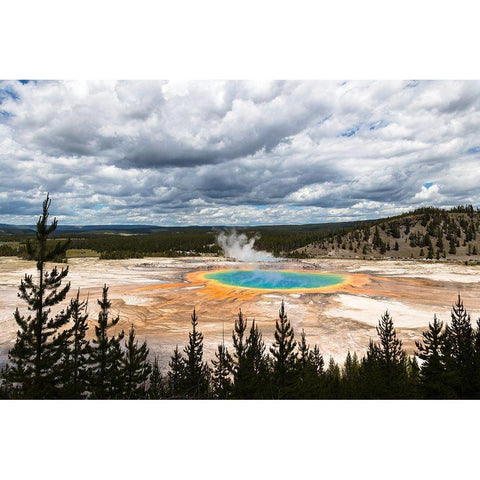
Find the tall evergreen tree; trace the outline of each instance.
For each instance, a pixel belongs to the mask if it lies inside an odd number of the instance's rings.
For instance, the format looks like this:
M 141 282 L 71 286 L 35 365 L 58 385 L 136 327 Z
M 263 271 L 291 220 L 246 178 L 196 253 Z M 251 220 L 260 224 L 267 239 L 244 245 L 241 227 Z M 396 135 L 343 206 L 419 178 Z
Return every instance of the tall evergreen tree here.
M 379 346 L 370 338 L 369 346 L 365 355 L 361 360 L 360 365 L 360 380 L 359 384 L 360 388 L 359 393 L 359 398 L 372 399 L 384 398 L 378 393 L 384 390 L 383 380 L 380 369 L 379 354 Z
M 211 360 L 213 366 L 212 377 L 213 397 L 219 399 L 226 399 L 230 397 L 232 389 L 232 382 L 230 377 L 232 359 L 223 341 L 218 345 L 217 350 L 215 353 L 215 359 Z
M 360 371 L 361 367 L 356 353 L 354 353 L 352 357 L 350 350 L 347 354 L 345 362 L 342 371 L 341 394 L 343 398 L 352 399 L 360 397 Z
M 62 368 L 64 380 L 63 397 L 76 399 L 83 398 L 88 388 L 88 361 L 89 343 L 86 337 L 88 329 L 88 325 L 87 300 L 81 301 L 79 297 L 80 292 L 78 289 L 76 297 L 71 299 L 69 309 L 70 313 L 71 325 L 62 360 Z
M 105 284 L 102 291 L 102 299 L 97 301 L 100 307 L 100 311 L 98 315 L 97 325 L 95 325 L 95 338 L 92 340 L 89 351 L 89 361 L 90 365 L 89 374 L 89 387 L 92 398 L 100 399 L 111 398 L 117 398 L 120 394 L 122 380 L 120 376 L 122 354 L 121 350 L 120 343 L 124 336 L 123 329 L 119 335 L 108 336 L 108 330 L 116 326 L 120 319 L 119 315 L 111 319 L 110 312 L 111 303 L 108 298 L 108 288 Z
M 168 391 L 168 396 L 171 398 L 180 398 L 184 397 L 184 390 L 183 386 L 185 381 L 185 370 L 186 372 L 185 360 L 182 355 L 177 345 L 169 363 L 170 368 L 167 375 Z
M 298 346 L 298 355 L 296 359 L 296 381 L 293 394 L 295 398 L 306 399 L 322 398 L 322 394 L 324 389 L 323 366 L 323 358 L 316 344 L 312 350 L 307 343 L 303 328 Z
M 297 356 L 295 351 L 296 343 L 294 339 L 294 332 L 286 313 L 284 303 L 283 300 L 279 312 L 279 317 L 276 322 L 276 329 L 274 335 L 275 341 L 270 350 L 273 357 L 273 371 L 274 395 L 278 398 L 283 398 L 291 394 L 292 385 L 296 359 Z
M 196 399 L 208 397 L 208 367 L 203 361 L 203 334 L 197 330 L 198 324 L 198 318 L 194 309 L 191 318 L 192 330 L 189 334 L 189 344 L 184 348 L 185 358 L 185 393 L 187 397 Z
M 446 376 L 446 382 L 453 390 L 458 398 L 475 398 L 475 344 L 474 331 L 471 323 L 470 316 L 466 310 L 459 294 L 455 305 L 453 305 L 451 315 L 451 322 L 446 326 L 445 331 L 443 349 L 443 355 L 445 360 Z
M 433 323 L 429 323 L 428 329 L 422 333 L 422 340 L 415 342 L 417 349 L 417 355 L 422 361 L 420 372 L 420 386 L 423 397 L 429 399 L 445 398 L 449 396 L 447 392 L 447 386 L 445 382 L 445 365 L 442 351 L 444 340 L 443 323 L 434 315 Z
M 122 375 L 124 382 L 124 394 L 125 398 L 129 399 L 146 398 L 147 394 L 147 384 L 152 369 L 148 359 L 149 350 L 145 341 L 140 347 L 135 338 L 135 332 L 134 327 L 132 324 L 127 341 L 125 343 L 125 351 L 122 360 Z
M 384 394 L 386 398 L 401 398 L 408 393 L 406 391 L 406 383 L 408 378 L 407 371 L 407 357 L 405 352 L 402 347 L 402 342 L 398 339 L 393 324 L 393 320 L 387 310 L 382 316 L 376 329 L 380 340 L 377 352 L 377 357 L 381 371 L 384 383 Z
M 232 333 L 233 347 L 233 353 L 231 367 L 233 376 L 234 394 L 234 398 L 246 398 L 249 380 L 249 371 L 246 360 L 246 349 L 247 351 L 246 338 L 247 320 L 245 319 L 241 310 L 240 309 L 234 325 L 234 329 Z
M 333 358 L 334 357 L 330 357 L 329 363 L 325 373 L 325 384 L 326 394 L 327 398 L 334 399 L 338 399 L 340 395 L 341 381 L 341 373 L 340 368 Z
M 243 391 L 243 398 L 251 399 L 262 398 L 271 398 L 271 384 L 269 370 L 268 359 L 264 352 L 266 348 L 262 338 L 262 334 L 259 329 L 257 323 L 253 320 L 246 340 L 244 360 Z
M 50 199 L 48 194 L 43 204 L 43 211 L 37 223 L 35 245 L 28 240 L 26 246 L 27 257 L 36 261 L 38 280 L 34 280 L 32 275 L 26 274 L 19 287 L 19 297 L 24 300 L 33 314 L 27 316 L 20 314 L 18 307 L 13 316 L 19 328 L 14 346 L 9 353 L 9 364 L 7 370 L 7 381 L 14 387 L 15 395 L 25 398 L 57 398 L 61 396 L 62 380 L 59 365 L 68 334 L 65 327 L 69 320 L 68 309 L 54 316 L 50 315 L 52 307 L 63 301 L 70 288 L 70 282 L 62 286 L 62 282 L 68 274 L 68 266 L 59 270 L 55 265 L 51 271 L 46 270 L 46 263 L 63 259 L 70 241 L 58 242 L 51 248 L 47 241 L 57 226 L 56 217 L 48 226 Z
M 164 398 L 165 394 L 165 390 L 164 379 L 160 371 L 158 360 L 158 357 L 155 355 L 153 364 L 149 378 L 148 395 L 148 399 L 160 399 Z

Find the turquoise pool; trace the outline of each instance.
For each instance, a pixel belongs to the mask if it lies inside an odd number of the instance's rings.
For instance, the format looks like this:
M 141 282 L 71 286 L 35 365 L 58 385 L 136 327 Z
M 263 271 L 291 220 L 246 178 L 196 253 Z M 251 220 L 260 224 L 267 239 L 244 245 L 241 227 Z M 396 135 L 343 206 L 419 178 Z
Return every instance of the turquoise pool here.
M 345 278 L 343 275 L 335 274 L 328 274 L 305 272 L 300 272 L 273 270 L 224 270 L 205 274 L 205 278 L 216 281 L 225 285 L 249 288 L 280 290 L 305 289 L 314 289 L 338 285 L 344 282 Z

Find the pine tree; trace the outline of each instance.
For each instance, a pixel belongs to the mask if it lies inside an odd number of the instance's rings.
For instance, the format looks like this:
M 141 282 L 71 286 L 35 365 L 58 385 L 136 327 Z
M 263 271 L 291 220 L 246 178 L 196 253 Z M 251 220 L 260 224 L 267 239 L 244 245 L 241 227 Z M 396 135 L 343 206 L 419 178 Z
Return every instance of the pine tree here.
M 452 308 L 451 319 L 451 323 L 446 326 L 442 352 L 445 358 L 446 378 L 447 385 L 451 387 L 458 398 L 474 398 L 475 394 L 475 344 L 474 331 L 471 324 L 470 316 L 466 310 L 459 294 L 457 301 Z
M 385 398 L 402 398 L 408 392 L 405 392 L 407 376 L 407 359 L 406 354 L 402 347 L 402 342 L 398 339 L 393 324 L 393 320 L 387 310 L 382 316 L 376 329 L 380 340 L 377 352 L 377 357 L 383 377 L 385 389 Z
M 178 345 L 177 345 L 169 363 L 170 368 L 167 375 L 168 379 L 168 390 L 170 398 L 180 398 L 184 397 L 184 387 L 183 387 L 185 380 L 185 360 L 179 350 Z
M 382 242 L 378 228 L 379 227 L 375 227 L 375 229 L 373 239 L 373 243 L 374 249 L 375 249 L 381 246 L 383 242 Z
M 124 354 L 120 342 L 124 336 L 124 332 L 122 331 L 119 337 L 114 336 L 110 339 L 111 341 L 108 350 L 108 362 L 106 374 L 108 389 L 107 398 L 114 399 L 120 399 L 124 398 L 126 393 L 125 388 L 125 382 L 123 366 Z
M 240 380 L 236 393 L 238 398 L 248 399 L 265 398 L 272 398 L 271 386 L 268 362 L 268 358 L 265 354 L 265 345 L 262 338 L 262 335 L 254 319 L 245 342 L 245 347 L 240 375 L 238 377 Z
M 208 367 L 203 361 L 203 334 L 197 330 L 198 322 L 198 318 L 194 309 L 191 318 L 192 330 L 189 334 L 189 344 L 184 348 L 185 358 L 185 393 L 187 397 L 196 399 L 208 397 Z
M 120 343 L 124 336 L 123 330 L 118 336 L 108 336 L 108 330 L 117 325 L 120 319 L 118 315 L 114 318 L 110 318 L 110 311 L 111 303 L 108 299 L 108 288 L 105 284 L 102 291 L 102 299 L 97 301 L 100 307 L 100 311 L 98 315 L 97 325 L 95 325 L 95 337 L 92 341 L 89 351 L 89 361 L 90 365 L 89 374 L 89 388 L 92 398 L 100 399 L 111 398 L 117 398 L 120 394 L 122 380 L 120 376 L 122 354 L 121 350 Z
M 452 236 L 449 242 L 449 254 L 456 254 L 456 243 L 454 237 Z
M 133 324 L 129 332 L 128 340 L 125 343 L 125 351 L 122 360 L 122 376 L 124 380 L 124 391 L 125 398 L 130 399 L 146 398 L 147 392 L 147 383 L 152 369 L 148 361 L 148 354 L 149 352 L 146 341 L 140 347 L 135 339 L 135 332 Z
M 88 370 L 87 366 L 88 362 L 89 343 L 86 337 L 88 329 L 88 324 L 87 301 L 79 301 L 80 289 L 75 297 L 71 299 L 69 308 L 72 325 L 69 330 L 69 335 L 66 343 L 62 361 L 62 365 L 64 380 L 63 395 L 67 398 L 78 399 L 84 397 L 88 387 L 87 383 L 88 379 Z
M 384 387 L 379 358 L 379 347 L 370 338 L 369 346 L 365 356 L 361 359 L 360 374 L 360 380 L 359 384 L 360 388 L 359 394 L 359 398 L 372 399 L 376 399 L 383 398 L 383 393 Z
M 442 352 L 444 339 L 443 322 L 439 321 L 436 315 L 434 315 L 433 323 L 429 323 L 428 329 L 422 333 L 422 341 L 416 341 L 417 355 L 422 361 L 420 372 L 420 387 L 424 398 L 431 399 L 436 399 L 449 397 L 446 391 L 445 378 L 445 366 Z
M 341 374 L 338 364 L 334 361 L 333 357 L 330 357 L 330 361 L 325 373 L 325 377 L 326 391 L 327 398 L 334 399 L 339 399 L 340 390 Z
M 276 329 L 274 335 L 275 341 L 270 350 L 273 357 L 273 367 L 274 395 L 278 398 L 283 398 L 290 394 L 292 384 L 296 358 L 297 356 L 295 352 L 296 342 L 294 339 L 294 332 L 289 320 L 285 311 L 283 300 L 279 312 L 279 317 L 276 322 Z
M 347 354 L 342 373 L 342 379 L 341 386 L 342 398 L 352 399 L 359 398 L 360 394 L 360 364 L 357 356 L 355 352 L 352 357 L 350 350 Z
M 407 357 L 407 365 L 408 387 L 406 390 L 406 397 L 410 399 L 415 399 L 422 398 L 421 394 L 420 383 L 420 368 L 417 361 L 415 355 Z
M 234 329 L 232 333 L 233 347 L 234 348 L 231 369 L 233 375 L 234 397 L 238 399 L 247 398 L 247 390 L 249 387 L 249 376 L 248 367 L 246 361 L 246 352 L 247 348 L 246 341 L 246 336 L 247 322 L 240 309 L 236 321 L 235 319 Z
M 149 399 L 160 399 L 164 398 L 165 394 L 164 387 L 164 381 L 160 371 L 158 361 L 158 356 L 154 356 L 154 361 L 149 379 L 148 396 Z
M 26 302 L 33 315 L 21 315 L 17 307 L 13 317 L 19 327 L 15 344 L 8 354 L 9 364 L 6 370 L 7 381 L 15 391 L 14 395 L 25 398 L 56 398 L 61 396 L 62 383 L 60 363 L 68 333 L 64 328 L 69 320 L 69 310 L 63 311 L 52 317 L 50 314 L 51 308 L 64 300 L 70 288 L 70 282 L 62 287 L 62 282 L 68 274 L 68 266 L 59 270 L 55 265 L 51 271 L 46 271 L 46 263 L 63 259 L 70 241 L 57 242 L 53 248 L 49 248 L 48 239 L 57 227 L 56 217 L 48 227 L 49 209 L 51 201 L 48 194 L 43 204 L 43 212 L 38 221 L 35 246 L 28 240 L 26 246 L 27 257 L 37 262 L 38 282 L 34 280 L 32 275 L 25 275 L 19 287 L 19 297 Z
M 219 344 L 215 353 L 216 360 L 211 360 L 213 365 L 212 378 L 213 394 L 216 399 L 226 399 L 230 397 L 232 389 L 232 382 L 230 378 L 231 365 L 232 359 L 223 341 L 221 344 Z
M 313 351 L 307 343 L 303 328 L 298 346 L 298 355 L 296 361 L 296 374 L 297 378 L 293 393 L 295 398 L 304 399 L 313 399 L 322 397 L 322 391 L 324 387 L 323 383 L 323 359 L 316 344 Z

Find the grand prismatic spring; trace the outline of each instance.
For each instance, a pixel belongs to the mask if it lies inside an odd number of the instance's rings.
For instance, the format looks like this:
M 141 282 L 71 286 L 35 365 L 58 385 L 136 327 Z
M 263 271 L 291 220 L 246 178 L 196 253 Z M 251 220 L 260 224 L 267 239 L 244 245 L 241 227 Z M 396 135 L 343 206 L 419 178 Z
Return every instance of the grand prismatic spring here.
M 222 285 L 250 288 L 265 290 L 274 290 L 283 291 L 320 289 L 342 284 L 345 280 L 345 275 L 278 270 L 249 270 L 239 269 L 235 270 L 223 270 L 205 274 L 204 279 L 215 281 Z

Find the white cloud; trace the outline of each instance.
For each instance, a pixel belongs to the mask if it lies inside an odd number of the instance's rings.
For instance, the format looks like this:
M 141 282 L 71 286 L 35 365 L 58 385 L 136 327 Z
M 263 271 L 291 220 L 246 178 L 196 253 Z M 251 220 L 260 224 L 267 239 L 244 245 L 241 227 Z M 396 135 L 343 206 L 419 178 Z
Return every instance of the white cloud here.
M 58 213 L 73 223 L 125 223 L 126 218 L 161 224 L 192 223 L 284 223 L 329 221 L 333 218 L 369 218 L 409 209 L 420 204 L 452 205 L 466 203 L 480 204 L 480 114 L 480 82 L 418 82 L 412 89 L 407 82 L 237 81 L 168 82 L 143 81 L 41 82 L 25 84 L 9 81 L 0 83 L 0 189 L 0 222 L 33 222 L 45 191 L 50 191 Z M 429 188 L 421 187 L 431 177 L 437 182 Z M 109 204 L 109 209 L 94 207 Z
M 436 183 L 428 187 L 426 186 L 421 186 L 421 191 L 415 194 L 414 199 L 422 202 L 429 201 L 441 201 L 442 197 L 440 194 L 440 188 Z

